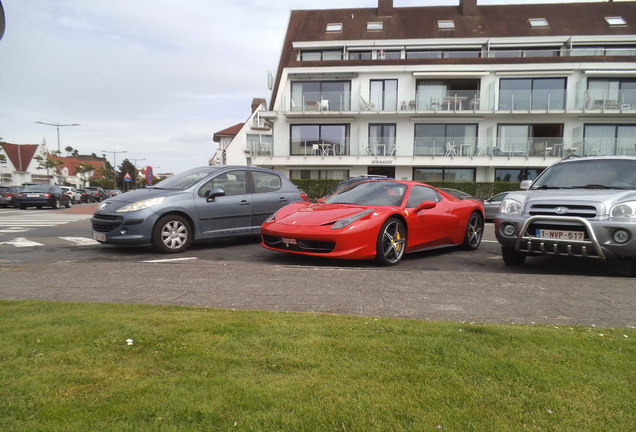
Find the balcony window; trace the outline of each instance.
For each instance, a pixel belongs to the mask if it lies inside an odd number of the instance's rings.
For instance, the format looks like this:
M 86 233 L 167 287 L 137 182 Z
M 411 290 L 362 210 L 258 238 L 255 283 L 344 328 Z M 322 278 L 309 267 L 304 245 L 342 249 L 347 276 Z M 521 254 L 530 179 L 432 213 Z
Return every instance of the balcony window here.
M 329 33 L 338 32 L 342 32 L 342 23 L 328 23 L 326 27 L 326 32 Z
M 527 20 L 532 28 L 544 28 L 549 27 L 549 24 L 546 18 L 531 18 Z
M 566 78 L 511 78 L 511 79 L 500 79 L 499 104 L 499 110 L 541 110 L 564 109 L 565 105 Z
M 381 22 L 368 22 L 367 25 L 367 31 L 379 31 L 383 30 L 383 23 Z
M 584 128 L 584 138 L 583 155 L 587 156 L 590 155 L 623 155 L 636 156 L 636 125 L 610 124 L 595 125 L 593 124 L 586 124 Z
M 417 110 L 452 110 L 479 109 L 479 94 L 480 80 L 472 79 L 474 80 L 417 80 L 416 85 L 416 104 Z
M 344 180 L 350 177 L 349 170 L 335 169 L 318 170 L 302 169 L 290 169 L 290 179 L 305 179 L 320 180 L 318 179 L 327 180 Z
M 401 51 L 399 50 L 386 50 L 380 49 L 377 56 L 379 60 L 400 59 L 401 59 Z
M 453 20 L 438 20 L 437 23 L 438 30 L 453 30 L 455 29 L 455 25 Z
M 636 78 L 590 78 L 587 83 L 586 104 L 586 109 L 636 109 Z
M 468 49 L 464 50 L 406 50 L 406 59 L 430 59 L 453 58 L 479 58 L 481 55 L 481 50 L 473 50 Z
M 346 111 L 350 110 L 350 96 L 351 81 L 295 81 L 291 83 L 291 105 L 292 111 Z
M 606 22 L 607 22 L 610 27 L 615 27 L 626 26 L 627 24 L 624 18 L 623 18 L 619 16 L 617 17 L 605 17 Z
M 398 81 L 395 79 L 389 79 L 385 80 L 370 80 L 370 103 L 374 106 L 376 110 L 382 111 L 387 110 L 397 110 L 397 85 Z
M 300 57 L 300 61 L 321 61 L 338 60 L 342 60 L 342 55 L 343 55 L 341 50 L 324 50 L 320 51 L 302 51 Z
M 351 51 L 348 53 L 349 59 L 350 60 L 371 60 L 372 58 L 372 52 L 370 51 Z
M 247 149 L 253 155 L 272 155 L 273 145 L 273 139 L 272 135 L 260 134 L 246 134 L 246 143 Z
M 415 156 L 464 156 L 473 155 L 477 149 L 476 147 L 477 139 L 477 124 L 460 124 L 425 123 L 421 124 L 415 124 Z
M 498 125 L 498 132 L 497 143 L 492 152 L 493 156 L 510 156 L 554 157 L 558 157 L 562 156 L 563 150 L 563 124 L 522 124 L 518 125 Z
M 343 124 L 310 124 L 300 125 L 292 124 L 290 127 L 290 154 L 294 156 L 322 156 L 349 155 L 348 143 L 349 131 L 349 125 Z
M 377 156 L 391 155 L 395 154 L 396 124 L 369 124 L 369 137 L 368 146 L 366 150 L 366 154 Z
M 491 49 L 489 53 L 489 58 L 520 58 L 543 57 L 553 57 L 560 56 L 560 48 L 555 47 L 551 48 L 499 48 Z
M 632 56 L 636 55 L 636 46 L 632 45 L 597 46 L 589 45 L 585 46 L 577 46 L 573 47 L 570 53 L 571 56 Z

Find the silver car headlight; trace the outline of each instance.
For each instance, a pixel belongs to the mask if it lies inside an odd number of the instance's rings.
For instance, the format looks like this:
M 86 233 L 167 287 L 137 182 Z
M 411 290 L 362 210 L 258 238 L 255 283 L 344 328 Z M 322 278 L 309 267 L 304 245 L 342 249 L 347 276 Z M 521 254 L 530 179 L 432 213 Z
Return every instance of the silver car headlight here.
M 499 213 L 513 215 L 522 215 L 522 205 L 519 201 L 509 198 L 505 198 L 502 203 L 499 209 Z
M 330 229 L 339 229 L 343 228 L 360 219 L 374 212 L 374 209 L 368 209 L 359 213 L 345 218 L 337 221 Z
M 610 216 L 613 218 L 617 218 L 636 219 L 636 201 L 629 201 L 631 202 L 626 202 L 615 205 L 610 209 Z
M 162 196 L 163 197 L 157 197 L 139 201 L 125 206 L 120 208 L 121 209 L 116 210 L 116 213 L 120 213 L 127 212 L 142 210 L 158 204 L 162 202 L 166 197 Z

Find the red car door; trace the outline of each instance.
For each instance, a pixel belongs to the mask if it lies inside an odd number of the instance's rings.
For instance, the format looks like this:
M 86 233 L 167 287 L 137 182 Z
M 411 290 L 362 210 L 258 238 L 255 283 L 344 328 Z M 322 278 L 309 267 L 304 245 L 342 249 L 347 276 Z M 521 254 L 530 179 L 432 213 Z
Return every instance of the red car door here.
M 439 193 L 430 187 L 415 185 L 411 189 L 406 206 L 408 212 L 407 221 L 408 228 L 407 243 L 407 250 L 414 250 L 446 245 L 455 243 L 454 238 L 457 224 L 456 205 L 440 195 Z M 415 208 L 423 202 L 434 202 L 435 206 L 431 208 L 423 209 L 416 213 Z

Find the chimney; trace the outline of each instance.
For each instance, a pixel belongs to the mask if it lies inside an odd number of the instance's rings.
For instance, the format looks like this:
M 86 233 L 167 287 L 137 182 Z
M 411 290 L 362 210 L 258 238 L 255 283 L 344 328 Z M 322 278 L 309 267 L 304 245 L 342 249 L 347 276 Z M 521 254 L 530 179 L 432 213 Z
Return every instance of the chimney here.
M 259 106 L 266 103 L 266 100 L 262 98 L 253 98 L 251 106 L 251 112 L 254 113 Z
M 393 0 L 378 0 L 378 16 L 392 16 L 393 12 Z
M 478 15 L 477 10 L 477 0 L 460 0 L 460 7 L 462 16 L 476 16 Z

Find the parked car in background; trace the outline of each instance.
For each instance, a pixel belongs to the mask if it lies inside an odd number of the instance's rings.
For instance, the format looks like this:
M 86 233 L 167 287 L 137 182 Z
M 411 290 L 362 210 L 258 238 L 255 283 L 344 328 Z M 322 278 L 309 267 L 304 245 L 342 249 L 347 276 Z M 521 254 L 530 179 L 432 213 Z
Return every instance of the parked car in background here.
M 80 192 L 81 198 L 81 202 L 84 203 L 94 202 L 94 200 L 91 196 L 89 192 L 88 192 L 84 189 L 78 189 L 79 194 Z
M 102 187 L 88 186 L 84 188 L 87 193 L 89 194 L 93 201 L 94 202 L 99 202 L 104 200 L 108 198 L 109 197 L 106 193 L 104 189 Z
M 157 250 L 164 253 L 182 252 L 194 241 L 227 237 L 259 235 L 262 223 L 275 211 L 287 204 L 307 200 L 307 196 L 303 193 L 280 172 L 252 166 L 208 166 L 190 170 L 171 177 L 154 186 L 127 192 L 109 199 L 100 204 L 91 220 L 94 239 L 102 243 L 120 245 L 154 245 Z
M 17 186 L 0 186 L 0 207 L 17 207 L 17 194 L 21 191 L 21 187 Z
M 503 200 L 510 192 L 501 192 L 489 198 L 484 201 L 484 209 L 485 213 L 486 221 L 493 221 L 498 212 L 500 207 Z
M 20 209 L 24 209 L 31 207 L 41 208 L 47 206 L 56 209 L 64 206 L 68 208 L 71 207 L 71 198 L 63 192 L 59 186 L 53 185 L 31 185 L 25 187 L 18 195 L 17 205 Z
M 119 195 L 122 193 L 121 190 L 117 189 L 106 189 L 105 191 L 108 197 L 111 197 Z
M 504 198 L 499 213 L 495 218 L 495 233 L 500 244 L 502 256 L 506 265 L 523 265 L 527 256 L 548 255 L 560 255 L 605 260 L 624 260 L 630 262 L 630 275 L 636 277 L 636 157 L 586 157 L 565 159 L 550 166 L 525 191 L 511 192 Z
M 461 191 L 457 189 L 442 187 L 443 188 L 438 188 L 454 196 L 459 199 L 471 199 L 483 202 L 483 199 L 471 195 L 465 192 Z
M 82 202 L 82 196 L 75 187 L 69 186 L 60 186 L 63 192 L 71 198 L 71 202 L 74 204 L 78 204 Z
M 350 184 L 319 203 L 294 203 L 282 208 L 262 225 L 262 246 L 272 250 L 312 256 L 345 259 L 374 259 L 381 265 L 396 265 L 402 258 L 404 253 L 436 248 L 461 245 L 468 250 L 476 250 L 481 242 L 484 224 L 483 206 L 480 201 L 469 199 L 463 200 L 431 186 L 416 181 L 369 180 Z

